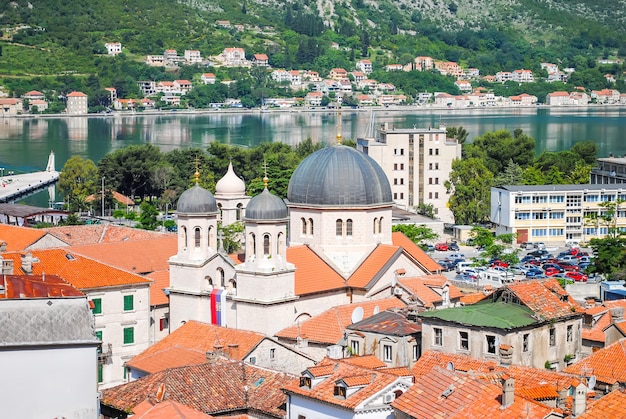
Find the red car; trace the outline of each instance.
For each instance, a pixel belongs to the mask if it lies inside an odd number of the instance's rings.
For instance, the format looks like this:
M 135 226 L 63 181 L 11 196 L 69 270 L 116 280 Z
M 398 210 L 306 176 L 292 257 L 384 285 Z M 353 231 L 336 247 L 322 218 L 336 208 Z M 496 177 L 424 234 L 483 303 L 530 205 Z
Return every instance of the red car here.
M 501 260 L 495 260 L 491 262 L 491 267 L 495 267 L 508 268 L 509 264 L 508 263 Z
M 435 250 L 438 251 L 448 251 L 448 247 L 447 243 L 437 243 L 435 246 Z
M 544 274 L 547 276 L 551 276 L 560 273 L 560 270 L 556 268 L 552 267 L 547 267 L 549 268 L 545 269 Z
M 572 264 L 568 262 L 560 262 L 556 264 L 566 271 L 578 271 L 579 269 L 580 268 L 576 265 Z
M 565 277 L 572 279 L 577 282 L 586 282 L 588 278 L 587 275 L 583 274 L 579 272 L 570 271 L 565 273 Z

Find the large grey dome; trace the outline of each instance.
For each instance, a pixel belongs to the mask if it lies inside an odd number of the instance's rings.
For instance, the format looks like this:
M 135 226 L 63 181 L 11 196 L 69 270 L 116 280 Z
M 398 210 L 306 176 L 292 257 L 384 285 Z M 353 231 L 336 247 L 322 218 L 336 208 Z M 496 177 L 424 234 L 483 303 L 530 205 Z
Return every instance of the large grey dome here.
M 212 193 L 196 184 L 191 188 L 182 193 L 177 202 L 177 211 L 180 213 L 196 214 L 201 213 L 212 213 L 217 212 L 217 206 L 216 201 Z
M 392 195 L 389 182 L 382 168 L 370 157 L 354 148 L 341 145 L 337 145 L 320 150 L 312 154 L 302 161 L 293 173 L 288 188 L 288 201 L 292 203 L 326 206 L 367 206 L 392 203 Z
M 288 217 L 288 208 L 282 199 L 277 196 L 270 193 L 266 187 L 262 193 L 251 199 L 245 209 L 245 218 L 251 220 L 273 220 L 284 219 Z

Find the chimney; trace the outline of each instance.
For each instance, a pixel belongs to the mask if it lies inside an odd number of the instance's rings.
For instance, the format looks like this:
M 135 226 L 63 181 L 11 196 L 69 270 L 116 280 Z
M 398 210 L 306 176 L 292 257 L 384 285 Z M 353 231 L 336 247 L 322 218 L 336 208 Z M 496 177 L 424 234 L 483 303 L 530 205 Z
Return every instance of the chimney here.
M 33 261 L 32 252 L 31 254 L 30 252 L 25 255 L 21 255 L 21 260 L 22 270 L 23 270 L 25 274 L 32 274 L 32 269 Z
M 220 343 L 215 342 L 214 347 L 213 346 L 214 351 L 218 356 L 221 355 L 223 356 L 224 354 L 224 346 Z
M 7 245 L 6 241 L 0 240 L 0 252 L 4 253 L 5 251 L 6 253 Z
M 514 400 L 514 384 L 515 380 L 511 377 L 506 374 L 501 378 L 502 388 L 502 409 L 503 409 L 513 404 Z
M 624 308 L 622 307 L 615 307 L 610 309 L 611 317 L 611 323 L 613 324 L 618 322 L 624 319 Z
M 14 273 L 14 269 L 13 260 L 11 259 L 4 259 L 0 256 L 1 269 L 0 274 L 7 275 L 13 275 Z
M 214 364 L 218 356 L 216 352 L 212 351 L 208 351 L 207 353 L 206 351 L 206 359 L 207 363 Z
M 239 350 L 239 345 L 237 344 L 228 344 L 228 353 L 230 358 L 233 359 L 238 360 L 240 359 Z
M 577 417 L 583 414 L 586 410 L 587 388 L 583 383 L 579 383 L 579 384 L 575 389 L 573 398 L 572 415 L 573 417 Z
M 512 346 L 504 344 L 499 345 L 500 365 L 507 366 L 512 364 L 513 353 L 513 349 Z

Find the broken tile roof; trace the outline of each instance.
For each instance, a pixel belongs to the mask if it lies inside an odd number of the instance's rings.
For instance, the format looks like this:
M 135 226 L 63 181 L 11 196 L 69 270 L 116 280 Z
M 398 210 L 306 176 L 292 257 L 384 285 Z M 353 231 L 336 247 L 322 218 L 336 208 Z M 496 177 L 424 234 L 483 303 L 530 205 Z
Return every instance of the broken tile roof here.
M 556 279 L 523 281 L 506 285 L 506 288 L 514 292 L 517 297 L 523 304 L 545 319 L 549 320 L 579 315 L 583 312 L 583 308 L 561 287 Z
M 228 328 L 196 321 L 190 320 L 167 336 L 127 362 L 127 366 L 152 374 L 170 368 L 198 364 L 206 362 L 206 353 L 216 350 L 215 346 L 220 344 L 225 355 L 237 360 L 243 360 L 266 337 L 262 334 L 250 331 Z M 230 345 L 238 345 L 236 353 L 227 354 Z
M 354 310 L 358 307 L 362 307 L 364 312 L 364 318 L 372 316 L 376 307 L 381 311 L 393 308 L 401 308 L 406 305 L 399 299 L 394 297 L 383 299 L 375 300 L 338 306 L 330 309 L 314 317 L 307 319 L 300 324 L 286 328 L 276 333 L 276 337 L 295 340 L 299 337 L 307 339 L 311 342 L 333 345 L 338 343 L 343 338 L 343 334 L 347 326 L 352 324 L 351 316 Z
M 39 276 L 33 275 L 3 275 L 3 284 L 0 282 L 0 288 L 4 288 L 4 292 L 0 293 L 0 299 L 40 298 L 73 296 L 84 296 L 85 294 L 80 291 L 69 283 L 65 281 L 57 275 L 43 275 Z
M 626 418 L 626 390 L 620 388 L 613 391 L 599 399 L 599 400 L 588 402 L 587 409 L 582 415 L 578 416 L 578 419 L 595 419 L 618 418 Z
M 311 388 L 305 386 L 301 387 L 299 379 L 294 379 L 283 388 L 285 392 L 298 395 L 333 405 L 349 409 L 354 410 L 366 400 L 380 392 L 401 378 L 397 376 L 376 370 L 365 368 L 339 360 L 327 358 L 321 360 L 319 366 L 327 367 L 331 374 L 320 382 L 316 384 Z M 349 387 L 361 387 L 359 390 L 345 398 L 335 396 L 335 387 L 336 383 L 342 381 Z M 312 368 L 320 368 L 318 366 L 309 368 L 304 374 Z
M 612 315 L 610 311 L 613 308 L 621 307 L 626 309 L 626 300 L 615 300 L 613 301 L 606 301 L 602 304 L 593 306 L 585 309 L 584 311 L 585 317 L 591 316 L 593 324 L 590 326 L 583 324 L 582 335 L 582 339 L 602 343 L 606 342 L 606 328 L 612 324 Z M 616 322 L 615 326 L 626 335 L 626 324 Z
M 437 367 L 425 375 L 420 377 L 413 386 L 392 403 L 393 408 L 415 419 L 428 418 L 470 419 L 477 418 L 533 418 L 542 419 L 557 410 L 521 397 L 515 397 L 513 403 L 503 408 L 501 400 L 502 387 L 476 378 L 471 375 L 445 370 Z
M 13 251 L 20 251 L 28 249 L 31 246 L 43 239 L 47 235 L 46 231 L 39 229 L 23 227 L 0 223 L 0 242 L 6 242 L 7 246 L 6 251 L 10 252 Z
M 230 412 L 240 413 L 252 410 L 269 417 L 283 418 L 285 414 L 283 406 L 287 399 L 281 389 L 295 379 L 295 376 L 258 367 L 239 361 L 219 359 L 212 363 L 168 369 L 113 388 L 102 390 L 102 403 L 119 410 L 129 411 L 145 400 L 155 400 L 160 388 L 164 395 L 164 400 L 172 400 L 207 414 L 218 414 L 222 416 Z
M 597 381 L 611 385 L 618 383 L 626 383 L 626 339 L 622 339 L 614 343 L 593 353 L 587 357 L 567 367 L 564 371 L 569 373 L 587 377 L 596 376 Z
M 441 294 L 438 290 L 440 290 L 446 285 L 448 285 L 449 299 L 454 300 L 461 298 L 463 294 L 458 287 L 451 283 L 449 283 L 447 278 L 442 275 L 426 275 L 412 278 L 403 278 L 398 280 L 398 283 L 422 303 L 424 307 L 432 307 L 443 302 Z
M 162 402 L 154 404 L 154 405 L 147 401 L 142 402 L 133 409 L 133 419 L 209 419 L 214 418 L 214 416 L 208 415 L 192 408 L 172 400 L 166 400 Z
M 69 248 L 76 253 L 118 268 L 131 272 L 143 275 L 153 272 L 167 270 L 169 266 L 168 262 L 169 258 L 177 253 L 177 235 L 164 235 L 147 239 L 132 239 L 114 242 L 106 242 L 95 244 L 78 246 L 74 245 Z
M 149 285 L 151 281 L 138 275 L 118 269 L 77 254 L 64 248 L 60 249 L 35 250 L 31 252 L 34 259 L 32 266 L 32 275 L 52 274 L 59 276 L 80 290 L 127 285 Z M 2 255 L 5 259 L 14 259 L 14 274 L 26 274 L 22 267 L 22 259 L 20 253 L 6 253 Z
M 42 229 L 73 246 L 81 245 L 139 240 L 167 236 L 171 236 L 173 234 L 150 231 L 112 224 L 102 224 L 98 225 L 59 226 Z
M 358 322 L 348 326 L 347 329 L 352 330 L 363 331 L 387 335 L 390 336 L 405 336 L 415 334 L 421 331 L 421 324 L 408 320 L 404 314 L 390 310 L 386 310 Z

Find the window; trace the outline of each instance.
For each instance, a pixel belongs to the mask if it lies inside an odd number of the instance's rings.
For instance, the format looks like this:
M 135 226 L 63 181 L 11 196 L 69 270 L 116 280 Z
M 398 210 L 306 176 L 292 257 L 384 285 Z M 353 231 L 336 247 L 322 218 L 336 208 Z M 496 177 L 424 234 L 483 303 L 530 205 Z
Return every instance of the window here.
M 349 218 L 346 222 L 346 235 L 348 236 L 352 236 L 353 234 L 353 221 L 350 219 Z
M 381 234 L 382 234 L 383 218 L 382 216 L 379 220 L 378 225 L 378 233 Z
M 188 244 L 187 241 L 187 230 L 185 226 L 183 226 L 181 230 L 181 234 L 184 248 L 186 249 Z
M 270 359 L 275 359 L 275 348 L 270 348 Z
M 270 238 L 269 234 L 265 234 L 263 237 L 263 241 L 264 255 L 266 256 L 270 254 Z
M 301 218 L 301 233 L 302 235 L 306 235 L 307 233 L 307 223 L 305 219 L 303 218 Z
M 123 343 L 126 344 L 133 344 L 134 342 L 134 327 L 123 328 Z
M 435 163 L 435 170 L 439 170 L 439 163 Z
M 438 177 L 436 178 L 435 179 L 434 183 L 438 185 L 439 183 L 439 178 Z
M 435 192 L 435 199 L 438 199 L 439 197 L 439 196 L 438 192 Z
M 429 149 L 429 155 L 433 155 L 433 149 Z
M 306 416 L 302 415 L 298 415 L 298 418 L 296 419 L 306 419 Z
M 194 235 L 195 247 L 198 248 L 200 247 L 201 240 L 200 233 L 200 228 L 198 227 L 197 226 L 194 230 Z
M 309 218 L 309 234 L 312 236 L 314 233 L 314 226 L 313 219 L 311 218 Z
M 468 332 L 464 331 L 460 331 L 459 334 L 459 348 L 462 350 L 469 350 L 469 336 Z
M 549 345 L 551 346 L 555 346 L 556 344 L 556 329 L 552 328 L 549 331 Z
M 393 349 L 391 345 L 383 345 L 383 361 L 387 362 L 391 362 L 393 358 Z
M 568 325 L 567 328 L 567 342 L 572 342 L 573 340 L 573 325 Z
M 159 324 L 159 330 L 161 331 L 165 330 L 169 328 L 169 319 L 166 317 L 164 317 L 160 319 Z
M 551 228 L 553 229 L 549 229 L 549 235 L 552 236 L 562 236 L 564 233 L 564 229 L 562 228 Z
M 346 387 L 336 385 L 334 388 L 334 396 L 345 399 L 346 397 Z
M 556 196 L 550 196 L 550 203 L 563 203 L 564 201 L 564 196 L 560 195 Z
M 103 364 L 99 363 L 98 364 L 98 369 L 97 373 L 98 377 L 97 376 L 98 382 L 98 383 L 102 383 L 103 381 Z
M 442 346 L 443 342 L 443 336 L 442 329 L 440 328 L 433 328 L 433 346 Z
M 437 155 L 439 155 L 439 150 L 437 147 L 435 150 L 435 155 L 439 156 Z
M 350 343 L 351 354 L 354 355 L 360 355 L 360 342 L 356 340 L 351 340 Z
M 431 192 L 429 192 L 429 199 L 432 199 L 433 197 L 433 193 Z
M 300 377 L 300 387 L 304 387 L 311 388 L 311 383 L 312 381 L 310 377 Z
M 404 178 L 400 178 L 400 185 L 404 185 Z
M 101 314 L 102 312 L 102 303 L 101 298 L 95 298 L 91 300 L 94 306 L 92 311 L 94 315 L 95 314 Z
M 432 170 L 433 168 L 433 163 L 429 163 L 429 170 Z
M 126 295 L 123 297 L 124 305 L 124 311 L 130 311 L 134 310 L 134 296 L 132 295 Z
M 101 341 L 102 341 L 102 337 L 103 333 L 102 331 L 96 331 L 95 334 L 96 338 L 100 340 Z
M 487 335 L 486 337 L 487 349 L 487 353 L 491 354 L 495 354 L 496 352 L 496 337 L 492 335 Z
M 529 350 L 529 334 L 523 334 L 523 343 L 522 348 L 523 352 L 528 352 Z
M 394 185 L 397 185 L 398 183 L 398 179 L 396 178 L 394 178 Z
M 398 165 L 399 164 L 395 163 L 393 169 L 394 170 L 398 170 Z
M 241 219 L 242 209 L 243 207 L 241 203 L 238 203 L 236 209 L 236 220 L 240 221 Z
M 564 217 L 564 212 L 552 212 L 549 214 L 549 218 L 552 219 L 563 219 Z
M 433 179 L 431 178 L 429 178 L 428 183 L 431 184 L 433 183 Z
M 396 199 L 397 199 L 397 193 L 394 192 L 394 194 L 393 198 Z
M 529 220 L 530 218 L 530 213 L 526 212 L 517 212 L 515 215 L 515 219 L 518 220 Z
M 221 268 L 217 268 L 217 274 L 221 288 L 225 288 L 226 283 L 225 282 L 225 273 L 223 269 Z
M 413 361 L 417 361 L 420 357 L 419 349 L 419 345 L 415 344 L 414 346 L 413 344 L 412 351 Z
M 336 222 L 336 236 L 342 236 L 343 234 L 343 222 L 341 219 L 337 219 Z

